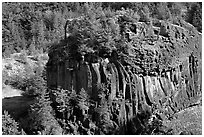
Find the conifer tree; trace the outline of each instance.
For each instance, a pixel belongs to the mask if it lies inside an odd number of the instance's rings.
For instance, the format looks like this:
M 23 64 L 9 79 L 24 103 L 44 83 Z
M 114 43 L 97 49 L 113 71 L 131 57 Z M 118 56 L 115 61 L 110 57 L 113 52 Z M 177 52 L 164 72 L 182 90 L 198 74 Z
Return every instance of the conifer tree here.
M 54 116 L 54 112 L 51 106 L 50 105 L 50 99 L 47 92 L 46 94 L 45 90 L 44 92 L 41 96 L 37 97 L 37 102 L 33 105 L 31 106 L 31 110 L 29 114 L 30 118 L 30 127 L 29 127 L 36 135 L 39 131 L 42 134 L 48 135 L 57 134 L 62 134 L 62 130 L 55 118 Z

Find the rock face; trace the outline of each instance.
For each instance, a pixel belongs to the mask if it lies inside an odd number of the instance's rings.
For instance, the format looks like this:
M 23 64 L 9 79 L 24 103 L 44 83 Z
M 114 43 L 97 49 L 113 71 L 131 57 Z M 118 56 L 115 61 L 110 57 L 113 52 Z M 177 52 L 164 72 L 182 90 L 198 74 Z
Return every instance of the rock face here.
M 48 87 L 53 88 L 61 87 L 61 88 L 69 90 L 75 90 L 78 94 L 82 88 L 86 91 L 93 100 L 98 101 L 98 97 L 99 85 L 103 83 L 107 86 L 106 96 L 109 103 L 109 110 L 111 115 L 109 119 L 122 128 L 119 134 L 132 133 L 136 133 L 140 128 L 142 126 L 144 117 L 150 115 L 155 110 L 157 109 L 162 118 L 166 119 L 173 114 L 190 106 L 196 105 L 201 98 L 201 42 L 202 36 L 193 27 L 188 24 L 181 24 L 181 26 L 174 25 L 163 21 L 157 21 L 149 25 L 143 22 L 131 23 L 129 25 L 124 32 L 127 34 L 127 40 L 132 43 L 131 47 L 128 50 L 127 54 L 114 54 L 118 51 L 113 51 L 111 56 L 106 58 L 98 57 L 101 59 L 95 62 L 89 61 L 88 57 L 78 61 L 74 59 L 68 58 L 61 60 L 57 57 L 61 55 L 57 50 L 51 50 L 49 54 L 49 62 L 47 63 Z M 131 31 L 131 27 L 137 28 Z M 131 129 L 131 127 L 136 127 L 136 129 Z

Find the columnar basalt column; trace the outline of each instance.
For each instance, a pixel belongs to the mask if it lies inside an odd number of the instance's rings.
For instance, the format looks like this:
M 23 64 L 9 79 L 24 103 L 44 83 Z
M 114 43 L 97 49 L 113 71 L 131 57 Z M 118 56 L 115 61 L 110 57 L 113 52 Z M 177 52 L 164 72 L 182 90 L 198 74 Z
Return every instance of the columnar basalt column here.
M 100 64 L 98 63 L 92 63 L 91 65 L 90 63 L 90 68 L 92 76 L 92 97 L 95 99 L 97 99 L 98 95 L 99 85 L 101 82 L 101 78 L 99 70 Z

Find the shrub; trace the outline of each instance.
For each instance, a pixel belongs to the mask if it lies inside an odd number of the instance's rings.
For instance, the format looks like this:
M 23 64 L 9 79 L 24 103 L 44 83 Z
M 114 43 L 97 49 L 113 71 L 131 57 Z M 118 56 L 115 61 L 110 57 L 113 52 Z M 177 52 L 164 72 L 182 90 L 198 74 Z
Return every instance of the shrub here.
M 7 111 L 4 111 L 3 115 L 2 116 L 2 134 L 5 135 L 20 135 L 24 134 L 23 130 L 20 131 L 18 123 L 9 115 Z
M 27 64 L 28 62 L 27 51 L 25 50 L 21 50 L 20 53 L 15 53 L 11 54 L 11 58 L 23 64 Z
M 32 74 L 34 73 L 28 74 L 30 73 L 25 73 L 21 75 L 19 74 L 12 76 L 7 79 L 7 84 L 8 84 L 14 87 L 15 88 L 25 91 L 23 93 L 23 95 L 33 96 L 40 95 L 46 87 L 46 82 L 41 75 L 41 74 L 37 73 L 39 74 Z
M 2 84 L 6 84 L 7 86 L 8 81 L 8 77 L 9 77 L 8 73 L 4 68 L 2 71 Z
M 25 85 L 26 91 L 25 89 L 24 95 L 32 95 L 30 96 L 35 95 L 33 96 L 38 95 L 42 94 L 42 93 L 45 89 L 46 88 L 46 84 L 44 80 L 41 76 L 37 75 L 34 75 L 30 77 L 26 80 L 24 81 L 26 81 L 24 87 Z
M 142 127 L 142 131 L 141 129 L 142 132 L 139 134 L 146 135 L 171 135 L 173 134 L 173 130 L 165 125 L 164 126 L 164 121 L 162 120 L 158 114 L 154 114 L 150 116 L 147 121 L 145 121 Z

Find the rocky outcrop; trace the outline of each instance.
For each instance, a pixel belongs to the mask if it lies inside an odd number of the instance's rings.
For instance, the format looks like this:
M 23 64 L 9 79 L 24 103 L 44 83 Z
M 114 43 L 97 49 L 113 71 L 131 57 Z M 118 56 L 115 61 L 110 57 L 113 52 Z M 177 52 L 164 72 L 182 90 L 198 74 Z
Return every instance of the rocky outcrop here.
M 82 88 L 88 93 L 90 97 L 97 102 L 98 97 L 99 85 L 103 83 L 103 84 L 107 85 L 107 90 L 105 93 L 109 102 L 108 110 L 111 115 L 109 119 L 113 121 L 120 127 L 124 127 L 119 134 L 124 134 L 129 131 L 128 126 L 137 127 L 137 130 L 143 123 L 143 119 L 149 115 L 154 111 L 157 110 L 161 117 L 165 119 L 170 117 L 173 114 L 181 110 L 198 103 L 201 98 L 201 34 L 194 29 L 188 29 L 161 21 L 151 23 L 154 25 L 148 25 L 145 23 L 141 22 L 129 24 L 129 27 L 135 27 L 137 31 L 126 28 L 129 31 L 125 31 L 129 42 L 133 42 L 127 54 L 121 54 L 119 55 L 113 54 L 107 58 L 99 57 L 100 59 L 95 62 L 91 61 L 90 60 L 89 56 L 85 56 L 85 59 L 80 60 L 66 59 L 59 61 L 61 59 L 55 59 L 57 54 L 56 50 L 51 50 L 49 54 L 50 59 L 47 64 L 48 82 L 48 86 L 51 88 L 61 87 L 68 90 L 75 90 L 78 94 Z M 133 126 L 134 122 L 131 122 L 135 117 L 138 125 Z

